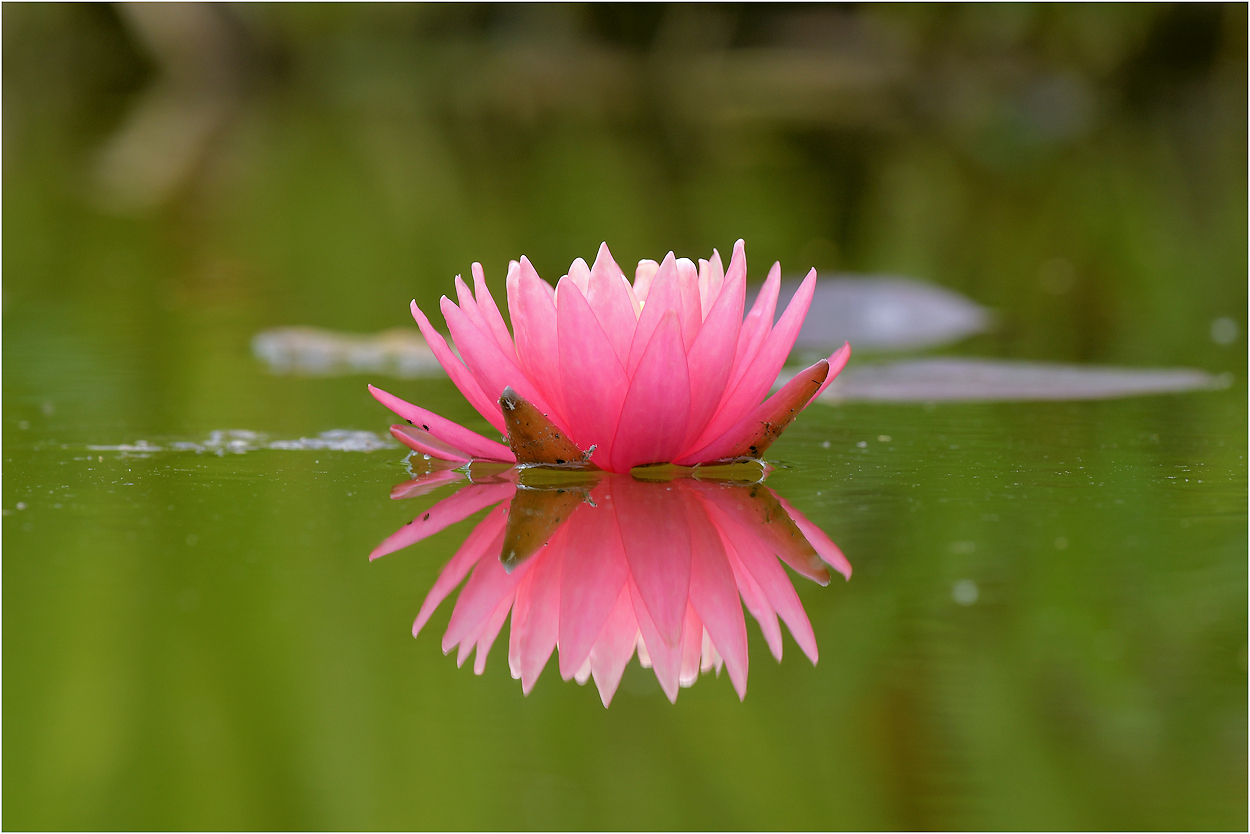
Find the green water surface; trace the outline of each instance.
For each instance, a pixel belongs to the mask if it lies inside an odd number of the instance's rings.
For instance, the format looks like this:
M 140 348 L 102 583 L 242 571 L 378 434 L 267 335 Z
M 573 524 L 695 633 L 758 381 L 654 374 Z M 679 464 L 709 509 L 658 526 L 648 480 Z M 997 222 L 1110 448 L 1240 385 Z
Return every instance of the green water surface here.
M 147 207 L 120 207 L 99 194 L 98 154 L 162 71 L 122 14 L 110 7 L 3 7 L 3 825 L 10 829 L 967 829 L 1245 829 L 1247 818 L 1246 7 L 731 8 L 233 7 L 251 56 L 233 109 L 175 188 Z M 606 238 L 620 261 L 726 251 L 743 236 L 754 282 L 776 258 L 787 268 L 909 275 L 953 288 L 996 310 L 995 330 L 943 350 L 952 355 L 1140 366 L 1191 366 L 1232 377 L 1227 389 L 1109 401 L 811 406 L 772 448 L 769 485 L 831 536 L 855 567 L 850 582 L 795 583 L 821 648 L 814 669 L 788 636 L 780 665 L 749 621 L 751 673 L 741 704 L 726 677 L 704 676 L 673 705 L 634 660 L 607 711 L 593 688 L 560 680 L 553 660 L 527 698 L 509 674 L 503 636 L 479 678 L 439 651 L 450 602 L 415 641 L 410 626 L 436 575 L 480 515 L 370 564 L 372 547 L 451 490 L 391 502 L 389 487 L 408 479 L 403 451 L 253 450 L 238 455 L 168 449 L 228 429 L 291 440 L 341 428 L 385 434 L 391 416 L 366 394 L 369 381 L 482 431 L 485 426 L 446 379 L 276 376 L 249 353 L 255 332 L 286 324 L 368 333 L 406 324 L 409 298 L 431 309 L 475 259 L 499 293 L 506 261 L 525 252 L 552 281 Z M 1049 95 L 1077 108 L 1077 122 L 1029 116 Z M 830 65 L 860 81 L 820 86 Z M 103 449 L 145 441 L 162 451 Z

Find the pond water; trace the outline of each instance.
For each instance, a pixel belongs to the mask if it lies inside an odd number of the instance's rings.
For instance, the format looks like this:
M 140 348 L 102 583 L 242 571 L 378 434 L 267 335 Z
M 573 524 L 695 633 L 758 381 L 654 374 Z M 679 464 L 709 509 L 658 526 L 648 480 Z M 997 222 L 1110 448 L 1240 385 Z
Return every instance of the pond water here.
M 794 10 L 615 19 L 606 11 L 244 11 L 231 20 L 278 69 L 255 57 L 205 140 L 183 113 L 183 140 L 207 144 L 184 171 L 149 170 L 118 150 L 135 111 L 163 88 L 142 47 L 159 30 L 111 9 L 4 8 L 3 569 L 3 780 L 6 828 L 1243 829 L 1247 823 L 1247 516 L 1245 10 L 1128 9 L 1094 20 L 1068 10 L 926 17 L 918 11 Z M 743 236 L 755 284 L 775 258 L 788 270 L 909 277 L 959 293 L 992 313 L 984 332 L 934 347 L 857 352 L 847 369 L 942 358 L 1142 369 L 1198 369 L 1169 392 L 1098 400 L 1098 391 L 947 401 L 902 381 L 910 397 L 860 396 L 814 402 L 770 449 L 764 485 L 614 483 L 578 493 L 566 533 L 535 532 L 569 564 L 603 528 L 645 542 L 616 503 L 667 489 L 692 508 L 763 489 L 827 536 L 853 569 L 822 585 L 774 558 L 810 626 L 814 665 L 787 619 L 777 632 L 745 613 L 745 651 L 750 675 L 709 667 L 679 693 L 633 656 L 605 708 L 601 684 L 562 679 L 558 653 L 532 681 L 512 677 L 507 621 L 489 653 L 443 655 L 459 592 L 452 591 L 414 640 L 413 624 L 449 560 L 494 512 L 486 505 L 418 542 L 370 560 L 383 540 L 499 472 L 397 489 L 431 470 L 387 435 L 393 417 L 367 394 L 370 381 L 485 434 L 491 431 L 446 378 L 388 367 L 277 368 L 252 351 L 257 335 L 290 326 L 369 334 L 403 326 L 412 296 L 428 309 L 476 259 L 499 294 L 506 261 L 526 252 L 550 281 L 606 238 L 621 261 L 725 251 Z M 739 32 L 682 63 L 663 44 L 694 26 Z M 742 548 L 758 538 L 762 515 L 746 522 L 727 514 L 707 523 Z M 1180 26 L 1192 50 L 1177 58 L 1157 41 Z M 811 50 L 823 31 L 852 69 Z M 673 90 L 660 68 L 669 59 L 691 86 Z M 512 571 L 518 582 L 544 565 L 533 554 Z M 1067 114 L 1036 126 L 1042 104 Z M 914 110 L 917 89 L 941 95 Z

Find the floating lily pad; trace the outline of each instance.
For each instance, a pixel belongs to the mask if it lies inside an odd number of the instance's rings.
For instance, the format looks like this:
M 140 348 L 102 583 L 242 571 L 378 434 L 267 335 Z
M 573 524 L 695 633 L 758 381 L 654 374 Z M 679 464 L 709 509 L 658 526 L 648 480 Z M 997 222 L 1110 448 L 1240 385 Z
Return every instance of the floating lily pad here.
M 408 328 L 397 328 L 374 334 L 352 334 L 311 327 L 286 327 L 262 331 L 252 338 L 252 353 L 275 373 L 317 376 L 329 376 L 356 373 L 380 373 L 403 378 L 438 377 L 446 375 L 425 340 L 418 331 Z
M 990 328 L 992 316 L 989 310 L 954 291 L 917 280 L 905 278 L 838 275 L 818 280 L 810 309 L 795 344 L 795 350 L 826 352 L 848 341 L 858 350 L 914 350 L 948 344 Z M 782 281 L 777 307 L 778 318 L 801 283 L 797 278 Z M 747 299 L 748 308 L 752 302 L 757 289 Z
M 969 358 L 928 358 L 885 363 L 869 363 L 848 367 L 818 399 L 827 402 L 852 401 L 897 402 L 1074 400 L 1104 399 L 1224 388 L 1231 382 L 1227 375 L 1216 376 L 1197 369 L 1170 369 L 1094 366 Z

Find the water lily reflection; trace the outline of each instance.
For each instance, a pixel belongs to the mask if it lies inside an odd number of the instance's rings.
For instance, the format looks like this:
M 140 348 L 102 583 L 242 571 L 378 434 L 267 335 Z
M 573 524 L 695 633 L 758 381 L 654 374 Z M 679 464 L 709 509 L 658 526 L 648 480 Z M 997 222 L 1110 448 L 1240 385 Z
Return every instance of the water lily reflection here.
M 831 568 L 849 578 L 852 568 L 835 543 L 763 483 L 741 481 L 742 469 L 647 482 L 628 475 L 515 468 L 470 477 L 470 483 L 413 520 L 377 546 L 372 559 L 415 543 L 480 510 L 497 504 L 470 534 L 441 573 L 421 607 L 412 632 L 416 637 L 439 605 L 467 576 L 441 644 L 446 653 L 456 648 L 459 665 L 476 649 L 474 671 L 481 675 L 489 652 L 511 611 L 508 659 L 511 672 L 528 694 L 556 648 L 561 677 L 584 683 L 592 676 L 607 707 L 635 650 L 642 666 L 652 668 L 670 702 L 702 672 L 725 669 L 740 698 L 744 697 L 749 669 L 744 605 L 758 623 L 773 655 L 780 661 L 783 645 L 779 621 L 784 621 L 798 645 L 814 664 L 818 655 L 813 630 L 782 562 L 804 577 L 827 585 Z M 408 498 L 466 476 L 455 470 L 442 470 L 394 487 L 392 498 Z M 758 479 L 762 470 L 751 466 L 748 471 Z

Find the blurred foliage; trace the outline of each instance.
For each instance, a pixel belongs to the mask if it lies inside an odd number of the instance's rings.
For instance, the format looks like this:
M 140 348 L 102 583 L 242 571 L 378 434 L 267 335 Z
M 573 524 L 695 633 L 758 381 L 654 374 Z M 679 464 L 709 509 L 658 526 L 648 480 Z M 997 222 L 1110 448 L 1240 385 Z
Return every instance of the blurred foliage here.
M 11 828 L 1240 828 L 1246 824 L 1246 602 L 1247 16 L 1245 5 L 146 5 L 3 5 L 4 732 L 6 821 Z M 499 291 L 507 260 L 526 253 L 550 281 L 607 239 L 619 261 L 726 251 L 742 236 L 756 281 L 768 266 L 906 275 L 949 286 L 998 311 L 998 329 L 958 346 L 963 353 L 1044 360 L 1197 366 L 1234 375 L 1230 391 L 1109 403 L 811 409 L 774 448 L 782 467 L 769 483 L 833 536 L 857 568 L 848 585 L 802 590 L 823 654 L 815 672 L 793 652 L 777 667 L 753 630 L 750 694 L 740 705 L 724 680 L 703 680 L 671 707 L 636 666 L 607 713 L 593 693 L 547 676 L 523 699 L 499 651 L 478 680 L 406 633 L 421 597 L 472 521 L 415 550 L 363 565 L 376 541 L 435 500 L 384 501 L 405 472 L 389 454 L 254 453 L 243 457 L 86 455 L 85 446 L 246 427 L 284 437 L 386 425 L 360 380 L 269 377 L 247 351 L 256 331 L 287 323 L 369 333 L 408 323 L 408 298 L 431 308 L 476 259 Z M 399 392 L 481 429 L 450 383 L 428 380 Z M 976 606 L 952 603 L 951 584 L 972 577 L 981 591 Z M 1218 318 L 1236 324 L 1232 342 L 1211 337 Z
M 1230 315 L 1245 325 L 1246 77 L 1244 7 L 1199 5 L 887 6 L 314 6 L 211 6 L 220 33 L 183 52 L 216 71 L 186 70 L 162 56 L 189 39 L 138 19 L 160 13 L 85 6 L 24 6 L 5 11 L 5 195 L 23 210 L 9 221 L 6 304 L 40 293 L 50 274 L 77 293 L 111 280 L 105 263 L 66 263 L 96 249 L 22 232 L 42 214 L 87 213 L 70 233 L 126 239 L 168 259 L 157 282 L 166 307 L 197 293 L 250 296 L 261 320 L 372 331 L 406 319 L 405 299 L 431 304 L 476 259 L 498 285 L 507 261 L 525 252 L 551 281 L 606 238 L 623 264 L 671 250 L 697 257 L 744 236 L 758 276 L 773 259 L 797 274 L 808 268 L 906 274 L 948 285 L 1002 311 L 1003 327 L 978 350 L 1014 356 L 1234 368 L 1240 363 L 1205 337 L 1213 318 Z M 91 209 L 119 196 L 101 192 L 101 147 L 132 120 L 152 87 L 188 75 L 184 116 L 204 97 L 227 94 L 230 104 L 172 185 L 112 220 Z M 150 297 L 152 281 L 116 275 L 119 288 Z

